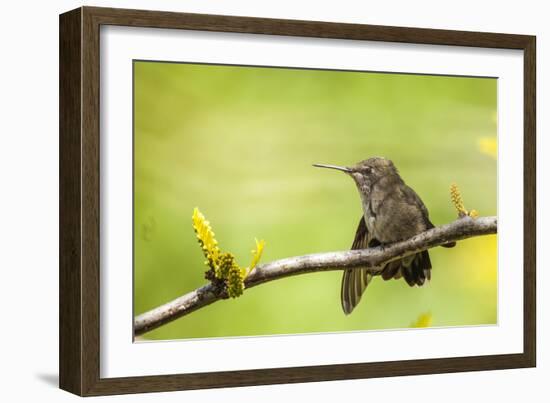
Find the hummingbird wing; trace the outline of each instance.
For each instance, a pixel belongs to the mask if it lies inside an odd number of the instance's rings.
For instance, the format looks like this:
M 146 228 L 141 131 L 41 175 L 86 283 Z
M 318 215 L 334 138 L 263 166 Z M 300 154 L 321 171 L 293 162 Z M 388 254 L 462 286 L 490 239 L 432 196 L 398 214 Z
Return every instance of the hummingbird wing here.
M 405 202 L 410 205 L 417 206 L 420 210 L 422 212 L 423 218 L 426 223 L 427 229 L 433 228 L 435 226 L 431 222 L 429 218 L 429 214 L 428 210 L 423 202 L 416 192 L 409 186 L 405 185 L 402 190 L 404 197 Z
M 430 280 L 432 267 L 430 259 L 429 252 L 425 250 L 414 255 L 408 256 L 402 259 L 388 263 L 381 272 L 381 276 L 384 280 L 388 280 L 392 278 L 398 279 L 403 277 L 410 287 L 415 285 L 422 286 L 426 280 Z M 434 226 L 429 219 L 429 214 L 426 207 L 416 192 L 410 187 L 405 185 L 402 189 L 403 198 L 404 202 L 410 205 L 415 206 L 419 209 L 422 214 L 422 221 L 424 225 L 419 226 L 418 230 L 421 231 L 433 228 Z M 441 245 L 445 247 L 452 247 L 456 244 L 453 242 Z
M 353 269 L 348 269 L 344 271 L 341 286 L 341 301 L 343 310 L 346 315 L 352 312 L 359 302 L 361 297 L 372 277 L 366 268 L 357 268 Z M 380 243 L 375 239 L 369 239 L 368 231 L 363 215 L 359 222 L 359 223 L 351 249 L 364 249 L 370 246 L 375 246 Z
M 433 224 L 429 218 L 429 214 L 428 210 L 422 200 L 418 195 L 413 189 L 406 185 L 403 190 L 407 204 L 418 205 L 422 213 L 428 229 L 434 228 Z M 441 245 L 442 247 L 449 248 L 456 246 L 456 242 L 450 242 L 445 244 Z

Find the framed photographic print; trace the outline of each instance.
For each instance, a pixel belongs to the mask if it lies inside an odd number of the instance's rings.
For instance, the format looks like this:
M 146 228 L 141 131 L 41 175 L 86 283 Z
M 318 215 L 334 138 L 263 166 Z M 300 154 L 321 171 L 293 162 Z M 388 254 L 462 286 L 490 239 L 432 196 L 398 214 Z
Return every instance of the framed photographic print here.
M 60 388 L 83 396 L 530 367 L 535 366 L 535 195 L 535 36 L 84 7 L 60 15 Z

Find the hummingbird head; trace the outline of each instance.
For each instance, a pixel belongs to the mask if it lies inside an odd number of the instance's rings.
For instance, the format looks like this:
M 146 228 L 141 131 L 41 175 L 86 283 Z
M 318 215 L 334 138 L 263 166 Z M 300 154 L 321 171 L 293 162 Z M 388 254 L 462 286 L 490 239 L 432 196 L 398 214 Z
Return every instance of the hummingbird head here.
M 380 180 L 380 179 L 389 175 L 398 175 L 397 170 L 391 160 L 381 157 L 374 157 L 361 161 L 354 166 L 346 167 L 322 164 L 314 164 L 315 167 L 318 167 L 334 169 L 342 171 L 346 173 L 352 177 L 360 189 L 370 188 L 374 184 Z

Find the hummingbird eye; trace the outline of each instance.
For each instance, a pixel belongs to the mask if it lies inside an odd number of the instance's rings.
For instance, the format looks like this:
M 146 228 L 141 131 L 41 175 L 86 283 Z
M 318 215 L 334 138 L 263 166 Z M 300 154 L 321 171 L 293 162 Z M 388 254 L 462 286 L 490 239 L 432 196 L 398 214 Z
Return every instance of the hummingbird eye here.
M 370 167 L 365 167 L 364 169 L 364 173 L 368 175 L 372 173 L 372 168 Z

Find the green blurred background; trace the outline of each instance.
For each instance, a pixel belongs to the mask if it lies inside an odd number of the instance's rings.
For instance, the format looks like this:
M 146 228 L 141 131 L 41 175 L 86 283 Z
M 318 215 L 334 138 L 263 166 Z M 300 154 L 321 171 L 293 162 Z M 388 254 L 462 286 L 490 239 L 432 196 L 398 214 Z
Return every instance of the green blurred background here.
M 255 237 L 267 240 L 262 262 L 303 254 L 349 249 L 362 211 L 353 180 L 338 172 L 312 168 L 312 162 L 349 165 L 372 156 L 383 156 L 393 160 L 407 184 L 416 190 L 428 208 L 435 226 L 455 220 L 456 214 L 449 197 L 449 184 L 457 182 L 468 209 L 475 208 L 482 215 L 496 215 L 496 79 L 186 64 L 136 61 L 134 65 L 135 103 L 134 308 L 137 315 L 205 284 L 203 258 L 191 225 L 192 208 L 199 207 L 212 224 L 222 250 L 233 251 L 241 265 L 248 264 Z M 440 326 L 495 324 L 497 320 L 497 294 L 496 235 L 461 241 L 455 249 L 432 248 L 432 281 L 423 287 L 410 288 L 404 281 L 373 279 L 355 312 L 345 317 L 340 306 L 340 271 L 310 274 L 278 280 L 247 290 L 240 298 L 218 302 L 144 335 L 147 340 L 344 331 L 411 327 L 418 318 L 423 325 Z

